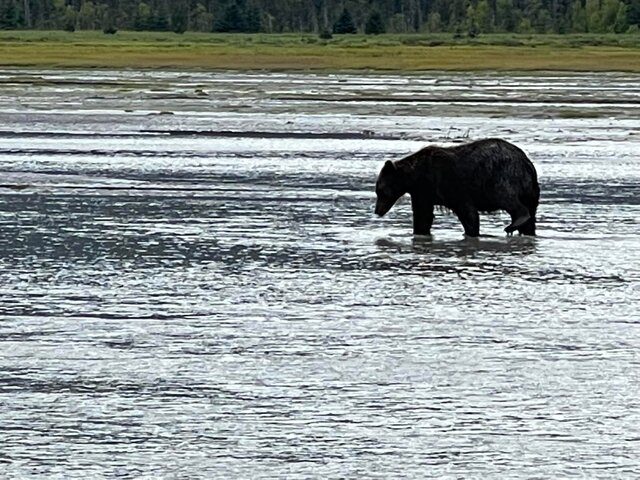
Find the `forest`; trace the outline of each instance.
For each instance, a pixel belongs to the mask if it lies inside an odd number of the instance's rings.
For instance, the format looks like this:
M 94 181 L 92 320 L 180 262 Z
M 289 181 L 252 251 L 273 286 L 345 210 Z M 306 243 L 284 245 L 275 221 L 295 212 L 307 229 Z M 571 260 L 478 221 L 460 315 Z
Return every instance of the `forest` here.
M 108 34 L 122 30 L 153 31 L 246 32 L 284 33 L 289 32 L 317 33 L 321 35 L 360 33 L 372 34 L 389 33 L 431 33 L 450 32 L 454 34 L 474 36 L 486 33 L 619 33 L 640 34 L 640 0 L 92 0 L 0 0 L 0 29 L 77 30 L 101 30 Z

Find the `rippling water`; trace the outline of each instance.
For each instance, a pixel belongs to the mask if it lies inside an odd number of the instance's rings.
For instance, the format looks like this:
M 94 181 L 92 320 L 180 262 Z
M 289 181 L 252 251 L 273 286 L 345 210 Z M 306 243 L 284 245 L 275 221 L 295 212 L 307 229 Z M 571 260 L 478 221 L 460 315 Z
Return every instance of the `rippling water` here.
M 639 478 L 640 464 L 640 76 L 618 74 L 514 76 L 429 74 L 411 76 L 55 71 L 4 71 L 0 75 L 0 475 L 4 478 L 567 478 Z M 526 150 L 539 171 L 542 193 L 537 239 L 504 236 L 507 214 L 482 216 L 480 241 L 464 240 L 456 218 L 438 213 L 432 241 L 412 239 L 409 201 L 402 202 L 384 220 L 373 217 L 375 176 L 385 159 L 397 159 L 431 142 L 446 144 L 492 136 L 506 138 Z

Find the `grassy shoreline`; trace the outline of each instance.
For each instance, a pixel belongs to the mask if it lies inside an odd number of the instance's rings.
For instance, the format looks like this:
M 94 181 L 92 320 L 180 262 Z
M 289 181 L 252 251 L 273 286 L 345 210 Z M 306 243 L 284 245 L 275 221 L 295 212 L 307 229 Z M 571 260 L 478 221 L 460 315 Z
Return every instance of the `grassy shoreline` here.
M 201 69 L 342 71 L 347 70 L 361 70 L 417 72 L 431 70 L 474 71 L 609 71 L 640 72 L 640 35 L 523 35 L 505 34 L 483 35 L 477 38 L 455 38 L 450 34 L 382 35 L 378 36 L 340 35 L 326 42 L 311 34 L 223 34 L 189 33 L 182 35 L 166 32 L 119 32 L 115 35 L 105 35 L 101 32 L 85 31 L 71 33 L 55 31 L 0 31 L 0 67 Z

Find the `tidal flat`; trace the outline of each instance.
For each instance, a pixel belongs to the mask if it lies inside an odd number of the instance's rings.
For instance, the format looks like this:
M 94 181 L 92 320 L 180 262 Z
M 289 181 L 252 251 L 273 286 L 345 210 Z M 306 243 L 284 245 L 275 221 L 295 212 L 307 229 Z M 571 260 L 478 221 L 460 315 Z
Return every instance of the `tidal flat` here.
M 0 75 L 0 476 L 4 478 L 414 478 L 639 478 L 640 440 L 640 75 L 629 73 L 480 73 L 364 74 L 3 69 Z M 438 211 L 430 239 L 412 238 L 410 202 L 403 201 L 381 220 L 373 215 L 375 178 L 385 160 L 400 158 L 430 143 L 448 145 L 485 137 L 503 137 L 525 150 L 537 168 L 542 191 L 537 238 L 506 237 L 507 214 L 482 215 L 480 240 L 465 240 L 457 218 Z

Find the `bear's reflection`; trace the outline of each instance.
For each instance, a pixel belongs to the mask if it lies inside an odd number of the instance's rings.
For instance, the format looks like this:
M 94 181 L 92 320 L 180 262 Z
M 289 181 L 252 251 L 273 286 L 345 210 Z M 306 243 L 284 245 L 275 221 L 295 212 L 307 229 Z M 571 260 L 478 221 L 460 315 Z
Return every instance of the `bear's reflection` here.
M 414 236 L 406 241 L 389 238 L 377 238 L 374 243 L 379 247 L 409 253 L 426 254 L 445 257 L 453 255 L 458 256 L 464 256 L 475 255 L 479 253 L 496 254 L 502 253 L 509 254 L 528 255 L 536 252 L 537 244 L 537 238 L 528 236 L 516 237 L 494 237 L 490 236 L 472 237 L 465 237 L 459 240 L 439 240 L 437 236 Z

